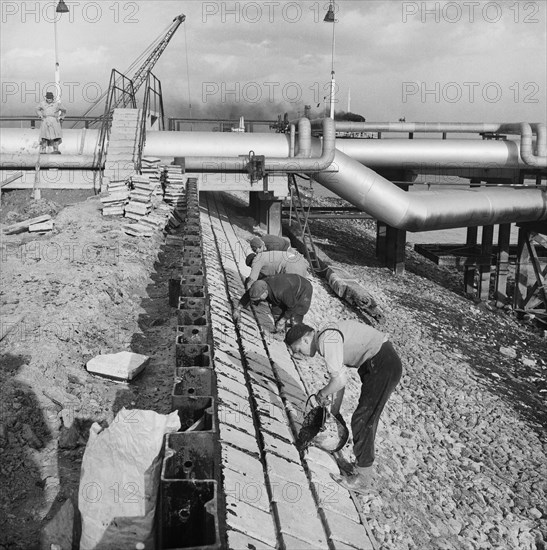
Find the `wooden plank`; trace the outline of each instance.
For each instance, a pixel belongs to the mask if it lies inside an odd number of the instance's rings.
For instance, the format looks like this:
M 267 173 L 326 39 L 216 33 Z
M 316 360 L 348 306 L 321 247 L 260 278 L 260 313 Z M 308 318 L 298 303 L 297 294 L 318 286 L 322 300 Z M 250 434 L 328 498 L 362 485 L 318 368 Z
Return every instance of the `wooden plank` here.
M 47 221 L 51 219 L 51 215 L 44 215 L 22 221 L 3 228 L 3 232 L 8 235 L 19 233 L 27 230 L 30 225 L 36 224 Z
M 14 182 L 23 177 L 23 172 L 20 171 L 15 174 L 2 181 L 0 184 L 0 188 L 2 188 Z

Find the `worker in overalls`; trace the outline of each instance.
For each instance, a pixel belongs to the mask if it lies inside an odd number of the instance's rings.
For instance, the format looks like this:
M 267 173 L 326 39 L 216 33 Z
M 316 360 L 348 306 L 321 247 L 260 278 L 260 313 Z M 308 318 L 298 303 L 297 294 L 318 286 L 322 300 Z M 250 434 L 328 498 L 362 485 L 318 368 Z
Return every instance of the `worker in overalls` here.
M 246 265 L 251 267 L 251 272 L 246 281 L 247 286 L 260 279 L 282 273 L 290 274 L 288 273 L 297 274 L 306 278 L 309 276 L 309 265 L 306 259 L 300 253 L 295 250 L 287 251 L 279 251 L 265 251 L 249 254 L 246 259 Z
M 56 101 L 52 92 L 47 92 L 45 98 L 39 105 L 36 112 L 42 121 L 40 129 L 40 141 L 41 139 L 40 153 L 46 153 L 48 145 L 53 147 L 53 154 L 60 154 L 59 145 L 62 141 L 62 136 L 61 123 L 66 114 L 66 110 L 62 105 L 60 101 Z
M 265 251 L 287 251 L 290 247 L 290 241 L 287 237 L 265 234 L 260 236 L 256 236 L 250 239 L 249 244 L 254 253 L 257 253 Z
M 248 307 L 251 302 L 257 304 L 264 300 L 269 303 L 275 326 L 275 330 L 282 329 L 285 324 L 290 326 L 302 323 L 304 317 L 310 308 L 313 291 L 313 285 L 305 278 L 296 274 L 278 274 L 254 282 L 246 292 L 241 297 L 233 315 L 234 321 L 239 322 L 242 309 Z
M 370 491 L 373 478 L 372 468 L 375 457 L 375 437 L 380 416 L 388 399 L 400 380 L 402 373 L 401 361 L 387 335 L 366 324 L 351 320 L 343 320 L 335 323 L 320 331 L 304 324 L 294 326 L 286 333 L 285 342 L 292 352 L 312 357 L 317 353 L 324 358 L 330 378 L 329 382 L 317 393 L 317 401 L 326 406 L 333 397 L 332 413 L 339 413 L 344 390 L 348 379 L 348 368 L 356 369 L 362 382 L 361 391 L 358 403 L 351 420 L 351 425 L 356 463 L 352 474 L 347 476 L 330 474 L 336 482 L 349 490 L 364 494 Z

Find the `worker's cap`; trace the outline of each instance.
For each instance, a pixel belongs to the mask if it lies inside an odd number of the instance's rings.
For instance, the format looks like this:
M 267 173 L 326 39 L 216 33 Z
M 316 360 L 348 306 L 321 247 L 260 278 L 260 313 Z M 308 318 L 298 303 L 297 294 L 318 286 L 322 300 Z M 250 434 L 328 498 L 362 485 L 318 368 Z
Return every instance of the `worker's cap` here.
M 54 94 L 51 92 L 47 92 L 45 96 L 48 99 L 54 99 Z
M 264 293 L 268 291 L 268 284 L 261 280 L 259 280 L 254 282 L 251 286 L 249 290 L 249 295 L 250 299 L 254 301 L 259 300 Z
M 256 236 L 249 241 L 250 247 L 254 250 L 261 248 L 263 245 L 264 247 L 264 242 L 260 237 Z
M 310 332 L 313 332 L 313 328 L 305 324 L 301 323 L 293 326 L 286 334 L 284 341 L 287 346 L 291 346 L 298 341 L 304 336 Z

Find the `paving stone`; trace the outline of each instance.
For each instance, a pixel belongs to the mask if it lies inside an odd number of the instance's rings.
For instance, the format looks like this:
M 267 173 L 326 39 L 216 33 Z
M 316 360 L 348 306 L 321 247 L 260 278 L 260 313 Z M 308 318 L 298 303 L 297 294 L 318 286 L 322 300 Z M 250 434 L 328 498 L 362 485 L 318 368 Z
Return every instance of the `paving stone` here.
M 287 550 L 319 550 L 315 544 L 307 542 L 282 532 L 283 541 Z M 323 547 L 327 549 L 327 546 Z
M 240 384 L 245 384 L 245 378 L 242 372 L 237 370 L 233 366 L 224 364 L 221 360 L 214 359 L 214 370 L 217 376 L 217 380 L 221 376 L 230 378 Z
M 264 478 L 264 471 L 263 466 L 259 458 L 254 455 L 251 455 L 232 446 L 225 442 L 221 442 L 221 448 L 222 462 L 223 466 L 227 467 L 251 478 Z
M 227 533 L 228 541 L 228 546 L 230 550 L 275 550 L 275 548 L 246 534 L 241 533 L 230 529 Z
M 304 476 L 307 482 L 306 474 L 301 464 L 293 462 L 281 457 L 273 455 L 270 453 L 266 453 L 265 458 L 268 475 L 272 476 L 274 475 L 286 479 L 295 479 L 299 477 Z
M 289 428 L 286 422 L 281 422 L 274 419 L 266 415 L 259 415 L 259 422 L 261 431 L 265 431 L 273 434 L 283 439 L 292 444 L 294 444 L 294 439 L 292 433 Z
M 299 538 L 313 545 L 317 548 L 328 548 L 327 538 L 321 521 L 314 506 L 311 511 L 315 512 L 315 516 L 302 514 L 302 508 L 296 505 L 292 505 L 286 501 L 281 503 L 273 502 L 277 512 L 282 533 Z
M 300 463 L 300 456 L 295 446 L 294 445 L 283 440 L 279 439 L 264 431 L 263 436 L 265 450 L 286 458 L 286 459 L 296 463 Z
M 230 377 L 228 377 L 217 372 L 217 387 L 224 389 L 233 393 L 239 396 L 244 397 L 242 396 L 248 397 L 249 393 L 248 389 L 245 383 L 241 383 L 234 380 Z
M 247 363 L 249 370 L 257 373 L 274 381 L 276 380 L 275 375 L 272 370 L 269 362 L 265 364 L 256 360 L 256 358 L 260 356 L 246 352 Z M 264 360 L 262 355 L 261 361 L 265 361 Z
M 360 549 L 368 550 L 373 548 L 368 537 L 365 529 L 363 525 L 349 519 L 343 515 L 324 509 L 324 512 L 330 533 L 331 538 L 347 544 L 355 546 Z
M 310 446 L 307 451 L 305 457 L 309 465 L 310 469 L 314 469 L 314 465 L 318 465 L 333 472 L 338 472 L 338 467 L 337 462 L 331 454 L 319 448 Z M 309 462 L 311 460 L 311 465 Z
M 273 380 L 257 372 L 251 370 L 247 370 L 250 381 L 252 387 L 257 386 L 269 389 L 270 385 L 274 385 L 274 387 L 277 387 L 277 383 Z
M 280 422 L 286 422 L 285 410 L 282 406 L 278 406 L 274 404 L 265 402 L 260 399 L 255 399 L 256 403 L 256 408 L 259 414 L 267 417 L 271 418 Z
M 230 497 L 236 500 L 257 508 L 261 509 L 269 514 L 271 512 L 270 505 L 270 499 L 264 477 L 263 472 L 258 476 L 252 477 L 233 470 L 229 468 L 224 468 L 223 473 L 224 481 L 223 486 L 226 497 Z
M 305 403 L 308 397 L 307 393 L 303 387 L 295 386 L 291 384 L 281 382 L 281 393 L 286 399 L 291 398 L 296 401 Z
M 223 345 L 215 348 L 214 353 L 215 360 L 222 361 L 224 364 L 233 366 L 237 371 L 242 373 L 244 372 L 244 368 L 239 351 L 233 349 L 228 346 Z
M 217 388 L 218 401 L 219 405 L 224 404 L 230 407 L 234 410 L 239 411 L 252 417 L 252 409 L 251 404 L 249 400 L 249 396 L 245 388 L 245 395 L 239 395 L 235 394 L 224 388 Z
M 261 400 L 266 403 L 272 404 L 272 405 L 280 407 L 284 407 L 283 402 L 280 395 L 276 384 L 273 383 L 267 388 L 257 385 L 253 387 L 253 393 L 256 398 Z
M 247 533 L 258 540 L 265 542 L 271 546 L 276 547 L 277 541 L 272 515 L 260 509 L 237 500 L 227 495 L 226 501 L 227 519 L 227 525 L 233 529 Z
M 219 425 L 220 440 L 228 443 L 244 451 L 259 456 L 259 450 L 256 438 L 256 435 L 251 435 L 245 431 L 234 427 L 226 423 L 221 421 Z
M 320 507 L 333 511 L 346 517 L 358 523 L 360 522 L 360 517 L 354 503 L 351 498 L 348 491 L 331 479 L 331 482 L 325 485 L 317 483 L 312 483 L 315 490 Z

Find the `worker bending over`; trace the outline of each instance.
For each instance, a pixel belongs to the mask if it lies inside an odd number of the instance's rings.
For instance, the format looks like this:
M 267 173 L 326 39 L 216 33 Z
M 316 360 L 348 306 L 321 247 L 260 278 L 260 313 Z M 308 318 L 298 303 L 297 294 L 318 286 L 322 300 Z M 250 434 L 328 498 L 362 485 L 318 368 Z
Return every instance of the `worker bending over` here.
M 254 282 L 240 299 L 233 316 L 235 321 L 239 322 L 242 309 L 248 307 L 251 302 L 256 304 L 265 301 L 269 303 L 276 330 L 282 328 L 281 324 L 294 325 L 302 322 L 305 315 L 309 310 L 313 292 L 313 288 L 310 282 L 302 276 L 295 274 L 278 274 Z
M 375 437 L 380 416 L 388 399 L 400 380 L 402 372 L 401 361 L 387 335 L 363 323 L 346 319 L 333 324 L 319 332 L 309 326 L 303 324 L 292 327 L 285 336 L 285 342 L 293 352 L 313 357 L 318 352 L 325 360 L 330 380 L 316 395 L 320 404 L 326 405 L 332 395 L 338 413 L 348 377 L 348 368 L 356 369 L 362 382 L 361 391 L 358 403 L 351 420 L 351 424 L 356 462 L 354 473 L 348 476 L 330 475 L 334 480 L 347 489 L 361 493 L 367 493 L 370 489 L 372 478 L 372 467 L 375 457 Z
M 251 267 L 251 272 L 245 283 L 249 285 L 256 281 L 256 280 L 282 273 L 291 274 L 297 274 L 303 277 L 309 277 L 308 263 L 304 257 L 296 251 L 264 251 L 262 252 L 249 254 L 246 259 L 247 266 Z

